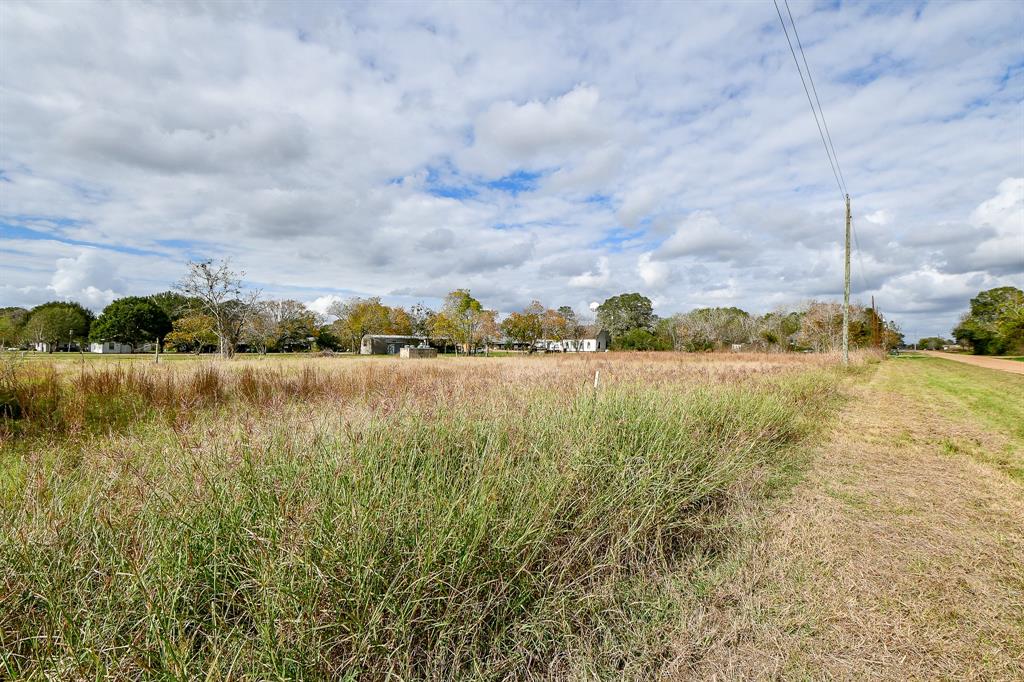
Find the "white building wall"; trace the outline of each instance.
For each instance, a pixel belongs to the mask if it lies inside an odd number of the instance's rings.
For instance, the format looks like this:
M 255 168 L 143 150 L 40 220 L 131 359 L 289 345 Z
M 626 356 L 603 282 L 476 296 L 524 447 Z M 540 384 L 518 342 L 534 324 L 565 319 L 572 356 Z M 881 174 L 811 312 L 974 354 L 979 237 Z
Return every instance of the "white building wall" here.
M 103 353 L 107 354 L 114 353 L 132 353 L 133 349 L 131 345 L 107 341 L 109 342 L 95 343 L 90 343 L 90 352 L 95 353 Z

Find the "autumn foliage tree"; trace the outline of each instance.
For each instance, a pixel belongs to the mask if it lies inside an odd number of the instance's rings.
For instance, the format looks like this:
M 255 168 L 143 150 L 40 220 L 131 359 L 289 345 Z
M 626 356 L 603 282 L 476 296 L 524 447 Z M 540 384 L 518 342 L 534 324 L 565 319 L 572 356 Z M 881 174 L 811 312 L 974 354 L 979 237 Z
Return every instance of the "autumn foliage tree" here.
M 413 320 L 408 312 L 399 307 L 391 307 L 382 303 L 379 297 L 364 298 L 354 297 L 345 301 L 332 304 L 328 309 L 328 314 L 337 318 L 331 326 L 334 332 L 350 350 L 357 350 L 364 335 L 375 334 L 413 335 Z

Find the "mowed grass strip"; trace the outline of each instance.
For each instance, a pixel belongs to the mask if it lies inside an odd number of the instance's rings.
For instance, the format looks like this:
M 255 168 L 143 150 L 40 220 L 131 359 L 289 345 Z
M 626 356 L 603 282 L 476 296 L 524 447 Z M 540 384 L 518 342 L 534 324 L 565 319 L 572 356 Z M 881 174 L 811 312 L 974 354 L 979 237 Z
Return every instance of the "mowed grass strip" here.
M 667 660 L 682 617 L 666 576 L 693 557 L 712 557 L 729 539 L 728 513 L 735 498 L 793 464 L 792 447 L 833 409 L 839 392 L 839 374 L 812 363 L 714 373 L 640 358 L 615 360 L 604 375 L 619 378 L 594 389 L 581 363 L 552 359 L 525 369 L 513 360 L 486 371 L 479 366 L 354 364 L 343 370 L 198 367 L 186 369 L 100 368 L 64 373 L 38 368 L 9 374 L 5 390 L 19 402 L 4 422 L 0 510 L 0 646 L 6 675 L 67 678 L 160 676 L 264 679 L 385 678 L 391 673 L 408 679 L 598 676 L 647 676 Z
M 989 438 L 980 438 L 978 433 L 951 433 L 942 440 L 943 448 L 951 454 L 967 454 L 985 463 L 995 465 L 1018 482 L 1024 484 L 1024 376 L 932 357 L 910 355 L 896 359 L 887 375 L 886 389 L 906 396 L 936 413 L 962 422 L 976 425 L 989 434 Z

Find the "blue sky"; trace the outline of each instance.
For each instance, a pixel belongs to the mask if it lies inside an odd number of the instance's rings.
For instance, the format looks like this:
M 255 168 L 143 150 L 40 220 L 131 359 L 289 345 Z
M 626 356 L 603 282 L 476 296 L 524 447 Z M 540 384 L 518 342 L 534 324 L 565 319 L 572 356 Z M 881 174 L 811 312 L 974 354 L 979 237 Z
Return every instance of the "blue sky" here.
M 842 204 L 771 1 L 735 3 L 472 3 L 266 3 L 191 5 L 0 3 L 0 305 L 30 305 L 57 298 L 76 299 L 98 310 L 116 296 L 162 291 L 181 275 L 189 257 L 229 257 L 270 295 L 294 297 L 323 308 L 336 297 L 377 294 L 394 303 L 432 302 L 452 288 L 468 287 L 487 305 L 507 313 L 535 299 L 579 309 L 623 291 L 644 291 L 663 315 L 700 306 L 735 305 L 759 312 L 841 294 Z M 1001 285 L 1024 286 L 1024 8 L 996 1 L 968 3 L 791 3 L 853 200 L 859 251 L 853 262 L 855 299 L 871 298 L 912 337 L 947 332 L 975 291 Z

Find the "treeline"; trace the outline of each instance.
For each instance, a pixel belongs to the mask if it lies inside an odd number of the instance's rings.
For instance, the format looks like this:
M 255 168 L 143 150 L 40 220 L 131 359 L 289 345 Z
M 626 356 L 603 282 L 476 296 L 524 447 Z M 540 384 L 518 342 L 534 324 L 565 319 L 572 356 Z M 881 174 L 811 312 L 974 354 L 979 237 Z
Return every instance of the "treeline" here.
M 979 355 L 1024 354 L 1024 292 L 1016 287 L 1001 287 L 979 292 L 970 302 L 970 310 L 962 316 L 959 323 L 952 332 L 958 344 Z
M 654 314 L 651 300 L 637 292 L 610 297 L 596 308 L 594 319 L 577 313 L 571 306 L 548 307 L 537 301 L 500 319 L 497 311 L 488 309 L 465 288 L 449 292 L 438 311 L 419 303 L 408 308 L 384 305 L 379 297 L 355 298 L 332 304 L 327 311 L 333 322 L 296 300 L 264 300 L 244 287 L 243 274 L 233 271 L 227 261 L 190 263 L 187 275 L 172 290 L 145 297 L 127 297 L 113 301 L 98 318 L 78 303 L 52 302 L 27 310 L 20 308 L 0 308 L 0 346 L 44 344 L 50 352 L 64 345 L 84 347 L 87 342 L 114 342 L 138 348 L 148 343 L 194 353 L 216 351 L 228 357 L 240 349 L 261 353 L 318 350 L 357 351 L 364 334 L 418 336 L 467 352 L 475 348 L 510 344 L 533 349 L 539 342 L 590 339 L 603 329 L 611 335 L 611 349 L 708 351 L 738 346 L 753 349 L 830 351 L 839 347 L 842 335 L 842 312 L 840 304 L 812 301 L 795 310 L 779 310 L 763 315 L 754 315 L 735 307 L 699 309 L 663 318 Z M 850 346 L 892 347 L 903 343 L 899 329 L 867 307 L 851 306 Z

